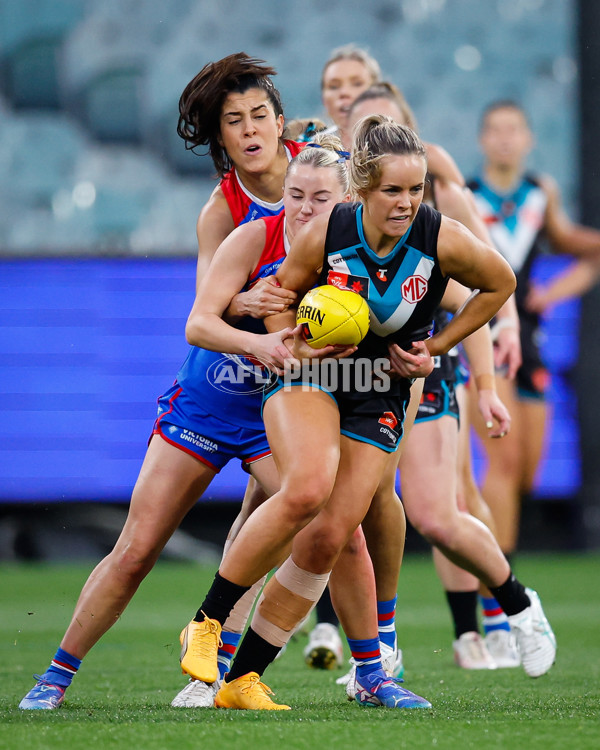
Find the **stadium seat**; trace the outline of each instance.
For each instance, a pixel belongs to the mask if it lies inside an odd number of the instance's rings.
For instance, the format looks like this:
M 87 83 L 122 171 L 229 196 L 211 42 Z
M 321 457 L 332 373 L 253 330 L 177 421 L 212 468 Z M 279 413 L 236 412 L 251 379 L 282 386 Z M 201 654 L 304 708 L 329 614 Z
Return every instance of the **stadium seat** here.
M 63 42 L 69 32 L 83 16 L 84 4 L 75 0 L 20 0 L 16 2 L 1 0 L 0 5 L 0 49 L 2 53 L 0 60 L 5 93 L 14 106 L 26 108 L 59 108 L 61 104 L 60 89 L 59 53 Z
M 42 115 L 38 113 L 16 114 L 7 113 L 3 121 L 2 134 L 0 141 L 0 162 L 9 192 L 25 206 L 50 208 L 54 192 L 69 184 L 71 172 L 78 156 L 85 147 L 86 140 L 81 130 L 68 119 L 64 114 L 47 112 Z

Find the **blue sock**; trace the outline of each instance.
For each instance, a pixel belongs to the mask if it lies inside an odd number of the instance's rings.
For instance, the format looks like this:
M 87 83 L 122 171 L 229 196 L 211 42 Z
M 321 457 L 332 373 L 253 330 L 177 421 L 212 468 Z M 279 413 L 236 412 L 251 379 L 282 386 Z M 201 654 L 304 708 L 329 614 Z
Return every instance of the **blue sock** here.
M 79 668 L 81 664 L 81 660 L 73 656 L 59 647 L 49 667 L 43 676 L 51 683 L 63 687 L 68 687 Z
M 222 631 L 221 636 L 222 645 L 218 648 L 218 658 L 217 656 L 220 679 L 224 679 L 225 675 L 229 672 L 233 656 L 238 646 L 242 636 L 241 634 L 228 631 Z
M 357 671 L 357 677 L 363 677 L 377 671 L 383 671 L 381 660 L 380 647 L 379 638 L 357 640 L 348 638 L 347 640 Z
M 395 650 L 397 643 L 395 623 L 395 619 L 397 596 L 390 600 L 377 602 L 378 624 L 379 640 Z
M 510 626 L 506 615 L 495 598 L 480 597 L 482 609 L 482 624 L 486 635 L 495 630 L 503 630 L 510 631 Z

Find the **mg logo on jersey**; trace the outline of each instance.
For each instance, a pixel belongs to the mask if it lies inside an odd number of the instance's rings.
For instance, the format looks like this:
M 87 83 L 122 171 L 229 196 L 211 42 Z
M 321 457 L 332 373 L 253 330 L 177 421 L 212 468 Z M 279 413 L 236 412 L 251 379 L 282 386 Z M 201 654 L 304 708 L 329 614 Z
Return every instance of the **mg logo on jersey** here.
M 405 280 L 402 285 L 402 296 L 404 300 L 412 304 L 419 302 L 425 295 L 428 289 L 428 283 L 426 279 L 419 275 L 412 275 Z
M 379 418 L 378 423 L 388 426 L 392 431 L 396 426 L 398 424 L 398 420 L 392 411 L 387 411 Z

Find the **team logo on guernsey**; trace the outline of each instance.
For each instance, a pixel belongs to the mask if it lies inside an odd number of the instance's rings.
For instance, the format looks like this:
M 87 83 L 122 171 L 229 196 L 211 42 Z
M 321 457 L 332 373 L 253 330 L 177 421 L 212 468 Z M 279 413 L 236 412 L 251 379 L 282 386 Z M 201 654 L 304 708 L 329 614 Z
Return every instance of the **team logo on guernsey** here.
M 369 289 L 369 279 L 365 277 L 355 276 L 338 271 L 330 270 L 327 276 L 327 284 L 334 286 L 341 289 L 355 292 L 368 299 Z
M 385 411 L 378 421 L 379 423 L 387 426 L 393 430 L 396 426 L 398 424 L 398 420 L 394 414 L 394 413 L 390 411 Z
M 428 281 L 423 277 L 419 275 L 412 275 L 405 280 L 402 285 L 402 298 L 406 301 L 412 304 L 416 304 L 418 302 L 424 297 L 428 290 Z

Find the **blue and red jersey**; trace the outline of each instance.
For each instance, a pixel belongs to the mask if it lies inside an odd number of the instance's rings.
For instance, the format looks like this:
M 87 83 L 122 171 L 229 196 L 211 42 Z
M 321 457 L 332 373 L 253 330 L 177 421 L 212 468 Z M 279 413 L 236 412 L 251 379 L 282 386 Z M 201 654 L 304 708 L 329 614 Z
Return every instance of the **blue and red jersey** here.
M 229 206 L 235 227 L 259 218 L 278 215 L 283 209 L 283 201 L 281 200 L 276 203 L 269 203 L 258 198 L 245 188 L 239 179 L 236 171 L 233 167 L 221 180 L 220 186 Z M 284 143 L 289 160 L 293 159 L 303 148 L 305 144 L 287 140 Z
M 243 356 L 210 351 L 193 346 L 177 375 L 177 382 L 191 399 L 225 421 L 249 427 L 261 424 L 262 387 L 268 378 L 268 372 L 254 362 Z M 287 246 L 285 235 L 285 215 L 281 214 L 263 218 L 266 226 L 265 244 L 259 260 L 242 292 L 247 291 L 262 278 L 274 275 L 286 256 Z M 257 333 L 265 333 L 263 320 L 245 317 L 235 327 Z M 233 394 L 241 397 L 232 398 Z

